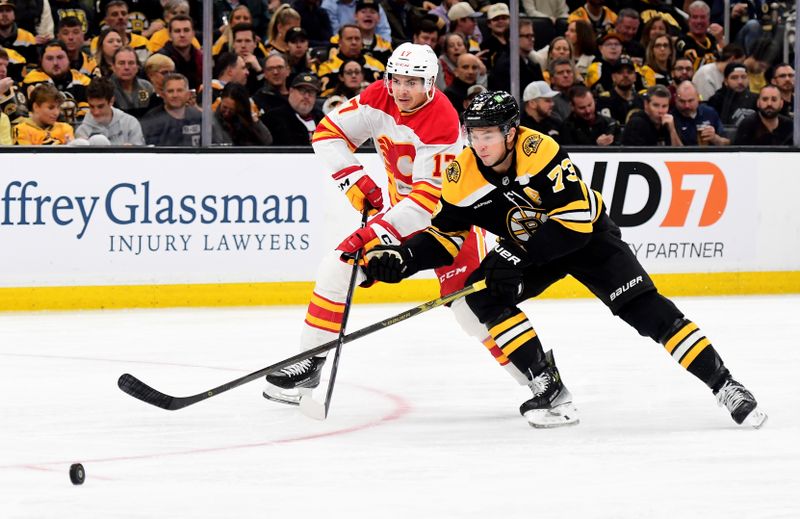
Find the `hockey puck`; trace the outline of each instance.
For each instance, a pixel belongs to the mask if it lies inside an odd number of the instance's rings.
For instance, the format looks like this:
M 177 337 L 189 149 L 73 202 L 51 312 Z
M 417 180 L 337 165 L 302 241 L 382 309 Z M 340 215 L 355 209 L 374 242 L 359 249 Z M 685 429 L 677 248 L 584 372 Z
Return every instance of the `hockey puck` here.
M 81 463 L 71 464 L 69 472 L 71 482 L 75 485 L 83 485 L 85 478 L 85 472 L 84 468 Z

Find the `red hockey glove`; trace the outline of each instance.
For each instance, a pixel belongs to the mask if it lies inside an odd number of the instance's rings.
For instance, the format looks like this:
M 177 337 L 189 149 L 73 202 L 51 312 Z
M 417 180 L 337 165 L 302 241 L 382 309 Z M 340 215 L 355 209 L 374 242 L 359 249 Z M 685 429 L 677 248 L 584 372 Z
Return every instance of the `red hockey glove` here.
M 360 249 L 364 249 L 365 253 L 377 245 L 395 245 L 400 243 L 400 234 L 388 222 L 384 221 L 380 216 L 372 220 L 364 227 L 357 230 L 340 243 L 337 249 L 347 254 L 354 254 Z

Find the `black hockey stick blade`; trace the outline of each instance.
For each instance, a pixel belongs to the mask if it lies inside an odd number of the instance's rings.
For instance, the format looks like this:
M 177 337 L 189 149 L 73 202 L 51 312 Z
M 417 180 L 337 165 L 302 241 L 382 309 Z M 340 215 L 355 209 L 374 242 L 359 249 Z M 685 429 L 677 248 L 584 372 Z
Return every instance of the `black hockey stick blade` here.
M 338 338 L 313 348 L 304 351 L 273 364 L 204 392 L 185 397 L 176 397 L 165 394 L 151 387 L 130 374 L 123 374 L 118 381 L 118 385 L 121 390 L 131 396 L 151 405 L 168 410 L 178 410 L 197 403 L 247 383 L 263 377 L 270 373 L 277 371 L 297 362 L 336 348 L 339 343 Z M 486 285 L 484 280 L 480 280 L 455 292 L 427 302 L 346 335 L 342 339 L 342 344 L 346 344 L 403 321 L 437 307 L 445 305 L 475 292 L 485 289 Z

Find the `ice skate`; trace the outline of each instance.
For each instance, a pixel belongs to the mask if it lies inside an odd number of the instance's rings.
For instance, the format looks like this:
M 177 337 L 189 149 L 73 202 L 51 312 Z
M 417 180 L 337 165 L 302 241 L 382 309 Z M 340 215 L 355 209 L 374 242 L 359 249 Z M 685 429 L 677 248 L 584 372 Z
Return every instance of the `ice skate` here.
M 715 393 L 719 406 L 726 407 L 734 421 L 738 424 L 745 423 L 757 429 L 764 425 L 767 419 L 767 414 L 758 409 L 756 400 L 752 394 L 740 383 L 732 378 L 728 378 L 723 386 Z
M 551 352 L 547 352 L 547 365 L 544 370 L 530 379 L 529 386 L 533 393 L 533 397 L 525 402 L 520 407 L 520 412 L 528 421 L 531 426 L 537 428 L 552 428 L 570 425 L 577 425 L 579 421 L 577 410 L 572 402 L 572 397 L 570 392 L 563 384 Z
M 266 399 L 292 405 L 299 405 L 301 395 L 310 392 L 319 385 L 323 366 L 325 362 L 326 357 L 311 357 L 275 372 L 266 375 L 266 385 L 262 393 Z

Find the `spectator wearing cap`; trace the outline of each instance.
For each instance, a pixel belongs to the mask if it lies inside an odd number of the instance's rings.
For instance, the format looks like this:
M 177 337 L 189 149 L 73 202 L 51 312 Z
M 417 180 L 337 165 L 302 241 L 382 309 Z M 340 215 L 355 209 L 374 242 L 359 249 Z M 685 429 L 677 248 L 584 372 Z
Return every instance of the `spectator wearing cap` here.
M 262 117 L 265 121 L 269 112 L 288 103 L 289 87 L 288 78 L 290 70 L 286 56 L 280 53 L 274 52 L 265 61 L 265 85 L 253 95 L 253 99 L 261 112 L 263 113 Z
M 544 80 L 540 65 L 530 57 L 534 47 L 533 35 L 533 25 L 530 19 L 520 19 L 519 24 L 519 47 L 514 58 L 519 60 L 519 87 L 520 91 L 533 81 Z M 489 90 L 511 91 L 510 74 L 510 64 L 512 58 L 509 53 L 503 53 L 496 58 L 495 64 L 489 77 Z
M 39 61 L 36 37 L 30 32 L 19 27 L 16 22 L 16 0 L 0 0 L 0 47 L 13 52 L 18 56 L 14 56 L 9 51 L 9 53 L 17 62 L 19 56 L 24 58 L 24 63 L 20 65 L 20 70 L 12 69 L 12 78 L 21 73 L 25 63 L 33 65 Z M 14 79 L 18 80 L 21 78 L 17 77 Z
M 328 11 L 322 8 L 320 0 L 293 0 L 290 5 L 301 17 L 301 23 L 300 27 L 304 30 L 310 47 L 328 47 L 330 40 L 334 33 Z M 288 32 L 287 34 L 287 44 L 288 42 Z
M 677 86 L 676 95 L 672 111 L 676 128 L 681 140 L 684 145 L 707 145 L 722 146 L 730 144 L 730 140 L 723 136 L 724 129 L 721 121 L 715 110 L 704 103 L 700 103 L 699 95 L 695 86 L 689 81 L 685 81 Z
M 502 3 L 496 3 L 490 5 L 486 13 L 487 17 L 487 27 L 490 33 L 483 38 L 482 47 L 485 52 L 483 59 L 488 68 L 493 67 L 497 56 L 503 53 L 507 53 L 509 49 L 509 36 L 510 14 L 508 6 Z
M 621 124 L 626 123 L 629 113 L 633 110 L 639 110 L 643 108 L 643 100 L 635 90 L 636 72 L 634 64 L 627 56 L 623 56 L 611 66 L 612 87 L 610 91 L 601 92 L 598 96 L 598 107 L 600 112 L 615 119 Z
M 523 93 L 523 109 L 520 121 L 520 125 L 550 136 L 560 144 L 570 144 L 569 135 L 564 130 L 562 122 L 553 116 L 553 98 L 558 94 L 544 81 L 535 81 L 527 85 Z
M 288 31 L 285 38 L 288 50 L 286 56 L 291 70 L 288 79 L 289 83 L 298 74 L 312 72 L 312 63 L 309 51 L 309 45 L 310 41 L 307 32 L 301 27 L 294 27 Z
M 790 117 L 794 117 L 795 72 L 792 66 L 787 63 L 777 63 L 770 68 L 765 74 L 765 78 L 769 84 L 775 86 L 780 92 L 784 104 L 780 114 Z
M 719 60 L 715 62 L 703 65 L 693 74 L 692 81 L 697 89 L 701 100 L 708 100 L 717 90 L 721 88 L 724 80 L 724 70 L 727 65 L 734 62 L 741 63 L 745 57 L 744 51 L 737 45 L 733 44 L 729 44 L 722 49 Z
M 443 91 L 460 116 L 463 111 L 463 102 L 467 95 L 468 89 L 476 84 L 482 67 L 480 59 L 470 53 L 465 53 L 459 56 L 455 73 L 455 77 L 451 84 Z
M 605 5 L 605 0 L 588 0 L 583 6 L 579 7 L 570 13 L 567 19 L 568 24 L 574 21 L 581 20 L 591 25 L 595 33 L 599 35 L 609 32 L 613 27 L 617 20 L 617 14 L 611 9 Z
M 377 0 L 357 0 L 355 11 L 355 25 L 359 28 L 361 35 L 363 47 L 363 53 L 371 56 L 385 66 L 392 52 L 392 45 L 390 41 L 382 37 L 376 33 L 376 29 L 379 18 L 379 4 Z M 331 43 L 338 46 L 338 34 L 332 38 Z
M 449 30 L 463 35 L 467 42 L 467 51 L 471 53 L 478 53 L 481 49 L 482 34 L 478 28 L 476 19 L 481 17 L 483 14 L 475 12 L 471 5 L 465 1 L 460 1 L 449 8 L 447 14 L 450 25 Z
M 319 78 L 312 74 L 302 74 L 295 77 L 289 89 L 288 104 L 272 111 L 265 116 L 265 123 L 273 137 L 273 144 L 287 146 L 310 146 L 312 133 L 325 114 L 314 106 L 321 90 Z
M 572 112 L 565 122 L 565 130 L 569 135 L 569 141 L 576 145 L 606 146 L 618 144 L 621 127 L 617 121 L 599 113 L 596 109 L 596 104 L 593 93 L 586 86 L 579 84 L 571 88 L 568 93 L 572 108 Z
M 331 24 L 331 29 L 333 33 L 339 33 L 342 26 L 350 24 L 355 24 L 355 16 L 356 0 L 322 0 L 322 8 L 327 11 Z M 387 40 L 391 40 L 392 36 L 390 27 L 387 16 L 383 8 L 379 7 L 379 21 L 375 32 Z
M 345 59 L 352 59 L 357 61 L 361 64 L 365 81 L 371 83 L 382 78 L 385 68 L 382 63 L 364 52 L 363 43 L 360 30 L 357 25 L 344 25 L 339 29 L 338 50 L 330 59 L 319 65 L 317 73 L 321 80 L 322 92 L 322 97 L 326 97 L 331 94 L 338 83 L 340 67 Z
M 550 85 L 557 94 L 553 99 L 554 103 L 553 112 L 556 117 L 564 121 L 568 118 L 572 110 L 568 95 L 569 90 L 577 83 L 576 76 L 575 67 L 570 59 L 566 58 L 556 58 L 551 61 L 549 67 Z
M 593 89 L 597 92 L 608 91 L 613 87 L 610 68 L 615 63 L 619 60 L 623 53 L 622 39 L 614 32 L 609 32 L 600 38 L 598 47 L 600 55 L 600 59 L 590 64 L 587 70 L 585 81 L 586 86 Z
M 748 88 L 748 79 L 747 70 L 742 63 L 730 63 L 725 67 L 723 85 L 707 102 L 719 115 L 722 123 L 730 133 L 746 117 L 756 111 L 756 97 Z
M 115 89 L 114 97 L 116 107 L 138 119 L 155 106 L 153 100 L 155 93 L 153 85 L 149 81 L 138 78 L 139 66 L 136 54 L 130 47 L 122 47 L 115 52 L 113 60 L 111 81 Z
M 148 38 L 131 32 L 130 27 L 128 4 L 123 0 L 112 0 L 105 5 L 105 15 L 103 21 L 104 25 L 114 29 L 119 33 L 122 38 L 122 45 L 130 47 L 134 50 L 141 61 L 145 61 L 150 55 L 148 48 L 149 43 Z M 99 38 L 96 37 L 91 40 L 90 50 L 93 55 L 97 52 Z
M 267 55 L 266 48 L 262 45 L 258 41 L 254 28 L 251 24 L 238 24 L 231 29 L 231 40 L 232 51 L 238 56 L 242 58 L 248 71 L 246 87 L 248 91 L 252 95 L 264 86 L 265 75 L 265 62 Z
M 761 89 L 757 101 L 757 112 L 745 117 L 740 124 L 734 140 L 734 145 L 762 145 L 766 146 L 791 145 L 793 136 L 793 120 L 780 114 L 783 104 L 783 100 L 779 89 L 773 85 L 767 85 Z
M 624 127 L 622 135 L 622 145 L 655 146 L 683 146 L 676 129 L 674 119 L 669 110 L 671 95 L 668 89 L 662 85 L 656 85 L 648 88 L 643 110 L 633 112 Z
M 543 43 L 551 41 L 555 36 L 564 34 L 567 27 L 567 21 L 569 14 L 569 9 L 566 0 L 522 0 L 521 5 L 522 10 L 532 19 L 534 25 L 534 29 L 539 38 Z
M 722 29 L 719 25 L 710 23 L 710 7 L 702 0 L 695 0 L 688 7 L 689 20 L 688 18 L 689 33 L 680 35 L 675 43 L 677 55 L 691 59 L 695 71 L 702 65 L 716 61 L 719 57 L 718 48 L 718 37 L 722 37 Z M 716 32 L 716 36 L 711 32 Z
M 54 39 L 44 47 L 39 68 L 28 73 L 23 80 L 22 87 L 25 94 L 29 96 L 34 87 L 42 83 L 51 83 L 63 94 L 63 102 L 61 108 L 61 117 L 60 121 L 73 125 L 77 124 L 81 121 L 88 110 L 88 104 L 86 100 L 86 87 L 91 82 L 88 77 L 69 67 L 69 60 L 64 43 Z
M 641 21 L 639 12 L 630 8 L 624 8 L 619 11 L 617 20 L 614 26 L 614 32 L 619 35 L 620 41 L 623 47 L 623 54 L 627 55 L 638 65 L 643 64 L 645 57 L 645 49 L 639 41 L 637 37 Z

